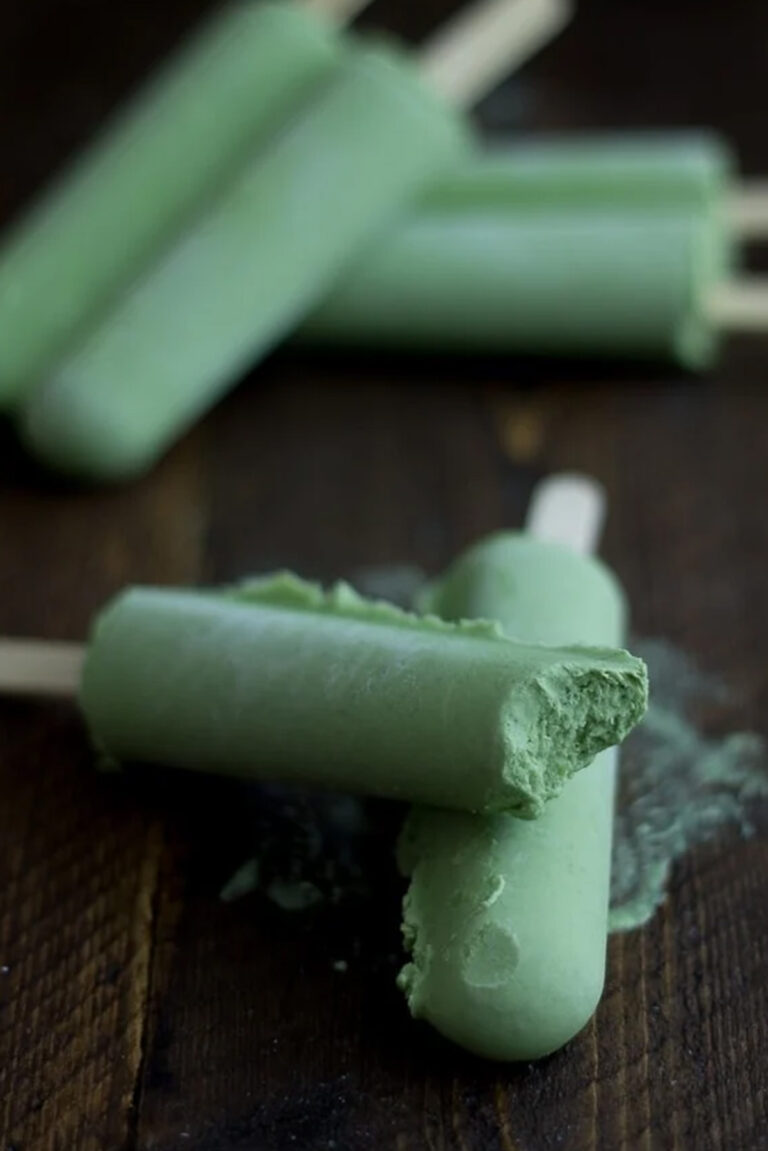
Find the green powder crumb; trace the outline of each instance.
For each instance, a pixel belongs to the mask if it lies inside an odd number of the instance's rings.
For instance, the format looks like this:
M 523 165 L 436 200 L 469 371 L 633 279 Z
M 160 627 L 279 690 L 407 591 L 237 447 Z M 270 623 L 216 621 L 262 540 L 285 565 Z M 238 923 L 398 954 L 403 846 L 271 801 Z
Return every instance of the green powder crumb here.
M 316 885 L 307 880 L 299 880 L 275 878 L 266 889 L 266 894 L 269 899 L 284 911 L 293 912 L 302 912 L 323 902 L 323 894 Z
M 645 720 L 623 747 L 620 795 L 615 824 L 609 925 L 611 932 L 630 931 L 646 924 L 664 901 L 672 864 L 697 844 L 712 841 L 729 825 L 745 838 L 754 832 L 749 816 L 751 801 L 768 795 L 766 742 L 754 732 L 738 732 L 719 737 L 705 735 L 689 714 L 704 703 L 726 704 L 730 696 L 724 685 L 699 670 L 692 660 L 663 640 L 634 640 L 633 649 L 648 662 L 652 698 Z
M 259 886 L 260 875 L 259 860 L 255 858 L 250 858 L 234 873 L 221 890 L 220 895 L 221 900 L 225 902 L 233 902 L 257 890 Z

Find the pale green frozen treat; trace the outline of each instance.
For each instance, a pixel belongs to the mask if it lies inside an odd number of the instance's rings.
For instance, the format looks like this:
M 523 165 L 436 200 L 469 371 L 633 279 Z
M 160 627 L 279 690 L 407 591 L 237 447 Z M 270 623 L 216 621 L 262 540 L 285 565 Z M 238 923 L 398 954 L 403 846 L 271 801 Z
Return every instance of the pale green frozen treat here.
M 732 262 L 729 238 L 710 212 L 698 207 L 643 211 L 620 208 L 530 211 L 501 206 L 468 206 L 408 214 L 354 265 L 308 319 L 300 334 L 303 343 L 444 351 L 556 355 L 669 358 L 693 369 L 710 365 L 720 338 L 706 306 L 713 290 L 723 279 Z
M 94 741 L 108 757 L 315 785 L 470 810 L 512 810 L 524 817 L 536 816 L 572 773 L 585 767 L 602 749 L 622 739 L 644 712 L 647 687 L 644 664 L 623 651 L 584 647 L 555 648 L 510 642 L 494 623 L 448 623 L 364 600 L 343 583 L 327 594 L 316 585 L 285 575 L 254 582 L 228 593 L 133 589 L 119 596 L 97 619 L 83 671 L 81 704 Z
M 425 211 L 471 207 L 512 207 L 533 210 L 628 207 L 646 210 L 696 206 L 720 212 L 735 176 L 736 162 L 724 141 L 708 131 L 672 131 L 660 132 L 541 136 L 531 140 L 517 139 L 507 145 L 489 148 L 430 188 L 421 202 Z
M 690 368 L 707 367 L 717 351 L 718 331 L 707 309 L 709 297 L 735 262 L 735 246 L 724 208 L 733 166 L 723 142 L 705 133 L 550 138 L 479 152 L 428 190 L 421 200 L 358 259 L 308 319 L 298 335 L 306 343 L 412 349 L 555 355 L 611 355 L 673 359 Z
M 399 865 L 411 881 L 404 903 L 404 939 L 412 958 L 398 977 L 413 1015 L 427 1020 L 446 1036 L 481 1056 L 501 1060 L 532 1060 L 554 1052 L 582 1029 L 595 1011 L 604 981 L 615 772 L 609 756 L 601 756 L 571 780 L 534 823 L 503 815 L 477 816 L 414 807 L 406 822 L 398 847 Z M 625 600 L 613 576 L 596 561 L 524 535 L 506 533 L 488 538 L 460 558 L 427 594 L 423 606 L 451 619 L 479 613 L 499 619 L 507 633 L 526 642 L 620 643 L 625 629 Z
M 228 180 L 258 144 L 331 68 L 339 52 L 331 29 L 297 5 L 237 0 L 222 7 L 77 159 L 8 234 L 0 253 L 0 404 L 11 402 L 50 371 L 58 357 L 94 323 L 117 295 L 192 219 L 196 210 Z
M 393 51 L 368 49 L 346 56 L 329 79 L 291 122 L 253 155 L 250 163 L 195 226 L 125 294 L 90 337 L 27 399 L 20 412 L 22 437 L 45 462 L 73 474 L 94 479 L 121 479 L 143 471 L 241 376 L 298 323 L 370 236 L 453 163 L 466 146 L 467 134 L 463 120 L 425 87 L 409 60 Z

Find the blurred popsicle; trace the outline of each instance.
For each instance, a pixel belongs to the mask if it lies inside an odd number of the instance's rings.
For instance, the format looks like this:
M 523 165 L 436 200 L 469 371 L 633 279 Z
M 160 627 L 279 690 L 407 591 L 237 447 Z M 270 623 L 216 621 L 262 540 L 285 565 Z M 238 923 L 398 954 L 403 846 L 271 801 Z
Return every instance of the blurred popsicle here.
M 0 251 L 0 405 L 12 402 L 26 387 L 39 381 L 151 259 L 189 224 L 198 209 L 226 184 L 261 140 L 275 131 L 290 111 L 329 72 L 340 53 L 332 22 L 348 20 L 361 5 L 360 0 L 322 0 L 300 4 L 229 0 L 186 42 L 9 232 Z
M 514 140 L 502 147 L 492 146 L 428 189 L 418 203 L 422 212 L 467 208 L 525 208 L 532 211 L 585 208 L 635 208 L 668 210 L 672 206 L 701 206 L 720 211 L 726 193 L 736 184 L 735 159 L 723 139 L 707 130 L 682 131 L 614 132 L 562 135 L 555 134 Z
M 410 885 L 404 903 L 404 939 L 412 958 L 398 977 L 412 1013 L 431 1022 L 444 1035 L 482 1056 L 502 1060 L 532 1060 L 554 1052 L 582 1029 L 593 1014 L 604 986 L 616 750 L 609 750 L 571 781 L 534 824 L 503 815 L 477 816 L 416 807 L 406 819 L 397 854 Z M 426 595 L 425 606 L 450 618 L 481 613 L 500 620 L 506 632 L 535 642 L 574 641 L 619 643 L 625 630 L 626 604 L 612 573 L 587 555 L 597 542 L 602 515 L 602 494 L 595 484 L 578 477 L 556 477 L 540 486 L 531 508 L 527 533 L 502 533 L 480 542 L 459 558 Z
M 134 588 L 117 597 L 96 619 L 87 651 L 23 641 L 0 642 L 0 690 L 25 694 L 53 689 L 54 694 L 77 693 L 96 748 L 113 761 L 133 760 L 263 779 L 297 782 L 470 810 L 508 810 L 530 819 L 605 747 L 623 738 L 644 712 L 647 688 L 644 665 L 625 652 L 601 648 L 550 648 L 512 642 L 493 624 L 450 624 L 361 599 L 344 584 L 329 592 L 285 574 L 217 593 Z
M 422 53 L 419 69 L 395 49 L 372 48 L 343 54 L 330 77 L 284 128 L 254 150 L 250 162 L 180 241 L 167 252 L 115 304 L 102 321 L 41 385 L 22 398 L 18 414 L 21 434 L 32 450 L 49 464 L 80 476 L 105 479 L 125 478 L 143 471 L 246 370 L 292 329 L 323 294 L 355 252 L 409 200 L 456 163 L 468 144 L 466 124 L 453 108 L 473 101 L 564 23 L 569 11 L 564 0 L 483 0 L 452 21 Z
M 733 279 L 740 235 L 757 235 L 759 194 L 742 187 L 742 207 L 737 210 L 733 163 L 722 141 L 708 133 L 540 141 L 482 155 L 440 182 L 367 250 L 309 318 L 299 334 L 302 341 L 323 344 L 561 355 L 617 355 L 672 358 L 687 367 L 702 368 L 712 362 L 724 329 L 768 330 L 766 290 L 758 280 Z

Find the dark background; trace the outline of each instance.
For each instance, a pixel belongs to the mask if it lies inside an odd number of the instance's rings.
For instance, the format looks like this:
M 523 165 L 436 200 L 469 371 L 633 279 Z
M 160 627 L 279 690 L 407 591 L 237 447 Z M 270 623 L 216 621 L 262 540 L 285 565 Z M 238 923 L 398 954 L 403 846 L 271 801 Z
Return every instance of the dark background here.
M 645 931 L 610 940 L 607 990 L 595 1021 L 565 1051 L 534 1067 L 495 1067 L 469 1057 L 411 1022 L 396 988 L 400 886 L 390 848 L 400 812 L 370 804 L 370 829 L 359 847 L 367 895 L 299 919 L 281 914 L 259 895 L 224 906 L 217 889 L 253 846 L 256 827 L 280 828 L 280 805 L 228 782 L 150 775 L 117 779 L 95 776 L 78 718 L 68 705 L 0 703 L 0 1148 L 239 1151 L 308 1148 L 479 1151 L 768 1148 L 768 823 L 756 838 L 698 849 L 674 869 L 669 903 Z M 78 639 L 102 600 L 128 581 L 179 583 L 222 580 L 283 564 L 322 578 L 405 560 L 435 573 L 464 545 L 489 530 L 520 524 L 533 483 L 551 469 L 583 468 L 606 484 L 612 507 L 603 551 L 629 589 L 637 631 L 666 637 L 728 680 L 739 703 L 729 722 L 766 733 L 768 335 L 729 343 L 717 371 L 704 379 L 683 378 L 667 367 L 275 356 L 236 391 L 144 481 L 118 490 L 62 490 L 21 457 L 9 428 L 0 425 L 0 632 Z M 482 107 L 489 130 L 708 124 L 728 134 L 749 173 L 768 173 L 768 15 L 764 1 L 708 3 L 676 0 L 583 0 L 575 27 Z M 0 217 L 11 215 L 208 6 L 194 0 L 141 4 L 120 0 L 5 0 L 0 47 Z M 420 39 L 450 6 L 379 1 L 364 20 Z

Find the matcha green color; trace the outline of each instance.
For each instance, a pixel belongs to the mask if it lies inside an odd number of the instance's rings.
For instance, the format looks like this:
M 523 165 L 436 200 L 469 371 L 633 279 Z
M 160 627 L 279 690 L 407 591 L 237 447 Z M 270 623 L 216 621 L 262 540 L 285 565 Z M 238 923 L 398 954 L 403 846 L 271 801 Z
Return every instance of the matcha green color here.
M 364 600 L 343 583 L 326 595 L 319 587 L 286 575 L 255 582 L 228 593 L 133 589 L 119 596 L 98 618 L 84 668 L 80 702 L 95 742 L 108 757 L 302 783 L 470 810 L 511 810 L 523 817 L 536 816 L 572 773 L 585 767 L 599 751 L 623 738 L 644 712 L 647 688 L 644 665 L 623 651 L 583 647 L 554 648 L 510 642 L 494 623 L 448 623 Z
M 560 355 L 625 355 L 650 358 L 669 357 L 692 369 L 708 366 L 717 350 L 717 334 L 707 316 L 706 301 L 736 258 L 725 215 L 725 197 L 732 174 L 731 156 L 717 138 L 702 132 L 543 139 L 480 152 L 431 187 L 421 200 L 361 257 L 308 319 L 299 337 L 309 343 L 393 347 L 409 349 Z
M 660 132 L 554 136 L 541 136 L 531 140 L 518 139 L 504 147 L 497 146 L 478 154 L 472 163 L 462 165 L 428 190 L 420 203 L 426 212 L 476 207 L 537 211 L 616 208 L 620 207 L 667 211 L 674 207 L 698 207 L 717 212 L 723 209 L 724 200 L 734 176 L 734 161 L 722 139 L 706 132 Z
M 29 398 L 20 413 L 22 434 L 33 451 L 48 463 L 74 474 L 95 479 L 122 479 L 143 471 L 241 376 L 297 324 L 325 291 L 353 253 L 408 200 L 457 159 L 467 140 L 463 123 L 423 86 L 411 64 L 393 51 L 368 49 L 345 57 L 326 84 L 290 123 L 254 154 L 247 167 L 192 229 L 128 292 L 84 343 Z
M 582 1029 L 595 1011 L 604 983 L 614 790 L 613 756 L 609 751 L 572 779 L 536 822 L 527 823 L 504 814 L 481 816 L 416 808 L 409 814 L 398 847 L 399 865 L 411 881 L 404 903 L 404 939 L 412 957 L 398 978 L 413 1014 L 427 1020 L 449 1038 L 481 1056 L 499 1060 L 535 1060 L 558 1049 Z M 426 595 L 422 605 L 450 619 L 479 614 L 498 618 L 507 633 L 525 642 L 582 642 L 616 644 L 625 629 L 625 602 L 616 581 L 600 563 L 524 535 L 504 534 L 491 537 L 466 553 Z
M 552 355 L 669 358 L 691 368 L 707 367 L 717 351 L 718 335 L 705 306 L 714 286 L 721 282 L 730 263 L 729 244 L 713 215 L 697 206 L 648 211 L 612 206 L 598 211 L 555 207 L 551 212 L 471 205 L 409 214 L 361 258 L 310 317 L 299 335 L 309 343 L 450 351 Z
M 240 0 L 223 7 L 74 163 L 8 235 L 0 254 L 0 403 L 9 403 L 51 371 L 58 357 L 100 316 L 114 298 L 190 220 L 199 206 L 233 175 L 249 153 L 332 66 L 338 52 L 331 32 L 298 6 Z

